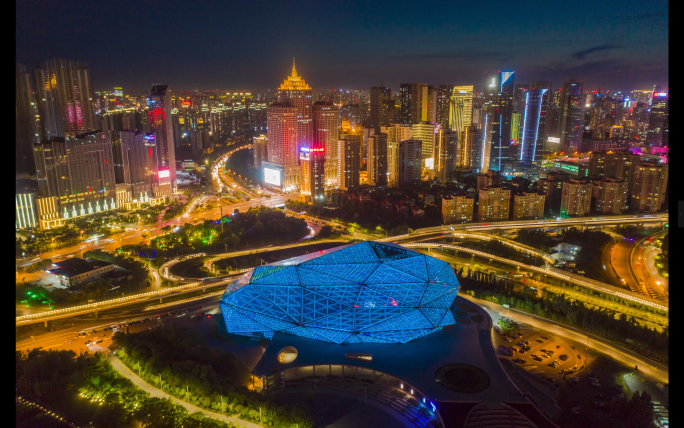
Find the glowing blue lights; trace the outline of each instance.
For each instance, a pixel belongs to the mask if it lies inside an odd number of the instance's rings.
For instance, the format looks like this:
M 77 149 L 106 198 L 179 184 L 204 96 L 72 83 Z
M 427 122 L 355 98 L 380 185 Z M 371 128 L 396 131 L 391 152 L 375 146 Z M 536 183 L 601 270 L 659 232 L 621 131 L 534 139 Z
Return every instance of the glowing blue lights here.
M 404 343 L 456 323 L 449 309 L 460 287 L 450 264 L 390 243 L 363 242 L 327 250 L 313 256 L 307 255 L 255 268 L 229 285 L 221 300 L 221 307 L 228 332 L 241 335 L 271 338 L 275 331 L 336 343 Z

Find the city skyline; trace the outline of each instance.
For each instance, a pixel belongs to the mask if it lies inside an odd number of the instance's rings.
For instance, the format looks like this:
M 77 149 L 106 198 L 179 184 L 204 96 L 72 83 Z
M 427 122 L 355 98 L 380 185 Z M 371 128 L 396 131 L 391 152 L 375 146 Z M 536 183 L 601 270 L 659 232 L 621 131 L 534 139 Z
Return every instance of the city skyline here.
M 295 14 L 276 4 L 260 9 L 250 5 L 179 5 L 158 11 L 154 20 L 176 24 L 169 30 L 162 49 L 148 50 L 148 43 L 140 43 L 149 16 L 135 13 L 120 20 L 120 5 L 82 5 L 78 20 L 69 12 L 77 3 L 60 7 L 34 2 L 17 4 L 17 43 L 16 60 L 32 70 L 36 62 L 54 58 L 64 58 L 88 62 L 92 70 L 95 91 L 108 90 L 115 86 L 143 91 L 153 82 L 161 81 L 178 90 L 204 90 L 230 88 L 276 89 L 274 84 L 287 74 L 292 56 L 298 57 L 298 68 L 313 88 L 358 89 L 383 84 L 396 91 L 403 82 L 427 82 L 431 84 L 479 85 L 484 71 L 515 70 L 518 83 L 539 80 L 552 81 L 555 88 L 570 77 L 583 81 L 585 90 L 629 91 L 661 85 L 666 91 L 668 82 L 667 3 L 641 4 L 579 3 L 581 18 L 564 21 L 561 17 L 568 12 L 560 5 L 550 5 L 542 12 L 531 14 L 522 6 L 503 17 L 485 19 L 487 6 L 471 5 L 457 6 L 446 5 L 438 10 L 398 4 L 389 5 L 382 2 L 345 8 L 329 6 L 304 7 Z M 59 17 L 65 30 L 47 35 L 50 25 L 47 17 Z M 84 33 L 97 34 L 110 27 L 117 37 L 81 37 Z M 286 37 L 280 36 L 289 24 L 303 30 Z M 198 30 L 182 22 L 206 22 Z M 260 17 L 259 21 L 235 19 L 236 16 Z M 27 17 L 39 5 L 44 14 Z M 235 34 L 246 34 L 240 44 L 235 44 Z M 286 15 L 290 19 L 270 19 Z

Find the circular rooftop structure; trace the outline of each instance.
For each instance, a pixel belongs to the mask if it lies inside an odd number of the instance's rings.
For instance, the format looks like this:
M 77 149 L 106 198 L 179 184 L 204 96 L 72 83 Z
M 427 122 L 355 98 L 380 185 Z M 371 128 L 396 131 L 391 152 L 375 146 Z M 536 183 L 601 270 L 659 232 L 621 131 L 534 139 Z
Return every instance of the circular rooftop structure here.
M 248 336 L 260 336 L 271 339 L 276 331 L 336 343 L 404 343 L 455 323 L 450 308 L 460 287 L 452 268 L 448 263 L 396 245 L 371 241 L 339 247 L 258 267 L 243 275 L 227 287 L 220 304 L 228 332 Z

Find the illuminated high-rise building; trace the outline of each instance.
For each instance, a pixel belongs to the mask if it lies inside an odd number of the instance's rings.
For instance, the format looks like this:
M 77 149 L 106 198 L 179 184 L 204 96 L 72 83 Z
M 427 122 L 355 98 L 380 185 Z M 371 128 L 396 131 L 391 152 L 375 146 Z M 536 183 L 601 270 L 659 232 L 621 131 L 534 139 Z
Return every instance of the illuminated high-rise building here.
M 262 162 L 268 160 L 268 139 L 265 134 L 261 134 L 261 135 L 253 137 L 253 144 L 254 168 L 259 172 L 262 168 Z
M 16 152 L 16 171 L 29 172 L 30 175 L 34 175 L 36 170 L 33 152 L 33 145 L 37 143 L 40 139 L 40 123 L 38 111 L 32 79 L 30 75 L 26 70 L 26 66 L 18 63 L 16 65 L 16 96 L 15 100 L 16 126 L 15 130 L 16 144 L 15 148 Z
M 436 95 L 436 113 L 435 122 L 439 124 L 441 128 L 446 130 L 450 129 L 451 98 L 453 94 L 454 85 L 439 85 Z
M 440 128 L 435 135 L 435 176 L 443 181 L 447 181 L 455 169 L 458 156 L 457 150 L 458 150 L 459 135 L 456 131 L 451 131 Z
M 634 212 L 659 212 L 664 201 L 668 182 L 669 168 L 668 164 L 657 163 L 653 162 L 640 162 L 635 160 L 632 165 L 629 183 L 630 188 L 628 190 L 631 196 L 630 205 L 630 209 Z
M 387 152 L 388 178 L 387 187 L 398 187 L 399 162 L 399 142 L 411 139 L 412 137 L 412 127 L 408 125 L 403 125 L 396 123 L 386 127 L 381 127 L 381 132 L 387 134 Z
M 519 160 L 527 164 L 540 164 L 542 157 L 542 151 L 545 143 L 546 129 L 546 115 L 548 110 L 551 87 L 551 82 L 545 81 L 536 81 L 531 83 L 530 87 L 525 96 L 525 105 L 524 120 L 522 128 L 522 140 L 520 143 L 520 155 Z
M 277 91 L 279 103 L 290 103 L 296 112 L 297 122 L 297 130 L 296 141 L 298 150 L 302 147 L 311 147 L 311 143 L 313 138 L 312 113 L 312 89 L 296 71 L 293 57 L 293 63 L 292 74 L 286 78 Z
M 422 142 L 418 140 L 413 139 L 399 142 L 399 172 L 398 185 L 401 186 L 420 180 L 421 176 L 422 152 Z
M 388 126 L 389 124 L 386 109 L 386 101 L 391 100 L 391 89 L 383 86 L 370 88 L 370 107 L 369 126 L 377 130 L 382 126 Z
M 650 108 L 647 139 L 648 146 L 659 146 L 663 145 L 663 138 L 666 121 L 666 116 L 669 115 L 668 108 L 669 97 L 667 92 L 662 92 L 660 85 L 655 85 L 653 93 Z
M 412 84 L 401 84 L 399 94 L 399 108 L 397 120 L 400 124 L 408 125 L 412 124 Z
M 273 164 L 272 170 L 278 170 L 282 177 L 277 180 L 277 183 L 269 183 L 285 191 L 291 191 L 296 190 L 299 186 L 299 152 L 297 142 L 297 113 L 295 108 L 291 104 L 281 103 L 275 103 L 270 105 L 267 109 L 268 163 Z M 264 164 L 264 169 L 268 166 Z M 274 169 L 275 166 L 280 167 Z
M 473 85 L 467 85 L 465 86 L 454 86 L 453 89 L 450 102 L 449 123 L 449 129 L 459 132 L 463 132 L 466 128 L 472 124 L 473 116 Z
M 345 190 L 358 187 L 360 182 L 360 167 L 361 139 L 361 135 L 348 135 L 338 141 L 339 188 Z
M 170 96 L 168 89 L 168 85 L 162 84 L 153 84 L 147 100 L 148 108 L 147 115 L 149 132 L 156 134 L 157 156 L 159 171 L 169 171 L 170 182 L 174 193 L 176 189 L 176 171 L 175 154 Z
M 48 139 L 54 136 L 65 137 L 88 132 L 96 129 L 93 83 L 90 70 L 86 62 L 61 59 L 52 59 L 37 62 L 35 67 L 36 93 L 38 108 L 41 119 L 41 138 Z
M 64 225 L 64 220 L 111 210 L 118 207 L 112 148 L 109 132 L 93 131 L 88 133 L 64 137 L 52 137 L 45 139 L 34 145 L 36 172 L 40 197 L 36 200 L 39 225 L 43 230 Z
M 170 175 L 168 171 L 158 169 L 156 135 L 152 133 L 144 133 L 138 130 L 125 130 L 120 132 L 120 142 L 114 150 L 113 156 L 115 160 L 121 159 L 121 169 L 126 191 L 130 192 L 132 199 L 142 202 L 149 202 L 153 200 L 160 202 L 165 198 L 171 196 L 171 190 Z M 117 185 L 117 193 L 121 187 Z
M 300 192 L 302 201 L 307 202 L 311 202 L 320 204 L 325 202 L 325 172 L 324 168 L 325 160 L 325 147 L 315 142 L 313 147 L 301 147 L 300 150 Z
M 558 135 L 561 151 L 567 153 L 573 153 L 578 151 L 581 145 L 584 125 L 584 117 L 582 109 L 582 91 L 583 83 L 576 80 L 563 81 L 562 100 L 560 105 L 558 125 L 559 127 Z
M 319 101 L 313 104 L 313 141 L 325 148 L 325 182 L 326 186 L 337 186 L 337 172 L 339 168 L 337 164 L 338 160 L 337 155 L 337 144 L 339 140 L 339 116 L 338 107 L 329 101 Z
M 440 128 L 438 124 L 429 122 L 419 122 L 412 125 L 412 139 L 422 141 L 422 147 L 421 151 L 423 158 L 423 165 L 431 170 L 434 168 L 434 157 L 435 135 L 439 128 Z
M 386 187 L 388 183 L 388 165 L 387 161 L 388 141 L 388 135 L 384 133 L 377 133 L 369 138 L 368 147 L 367 164 L 368 180 L 369 184 L 377 186 Z

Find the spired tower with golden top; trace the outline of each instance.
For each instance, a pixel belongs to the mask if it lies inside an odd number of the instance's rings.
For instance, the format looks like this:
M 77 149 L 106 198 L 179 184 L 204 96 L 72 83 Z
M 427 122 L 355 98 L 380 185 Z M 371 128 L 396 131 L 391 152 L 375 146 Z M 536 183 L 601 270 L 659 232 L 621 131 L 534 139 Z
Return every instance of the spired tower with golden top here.
M 297 151 L 299 152 L 302 147 L 311 147 L 313 142 L 312 105 L 312 90 L 302 77 L 298 75 L 295 66 L 295 60 L 293 57 L 293 63 L 292 74 L 285 79 L 278 89 L 277 94 L 278 102 L 283 103 L 289 103 L 295 108 L 297 116 Z

